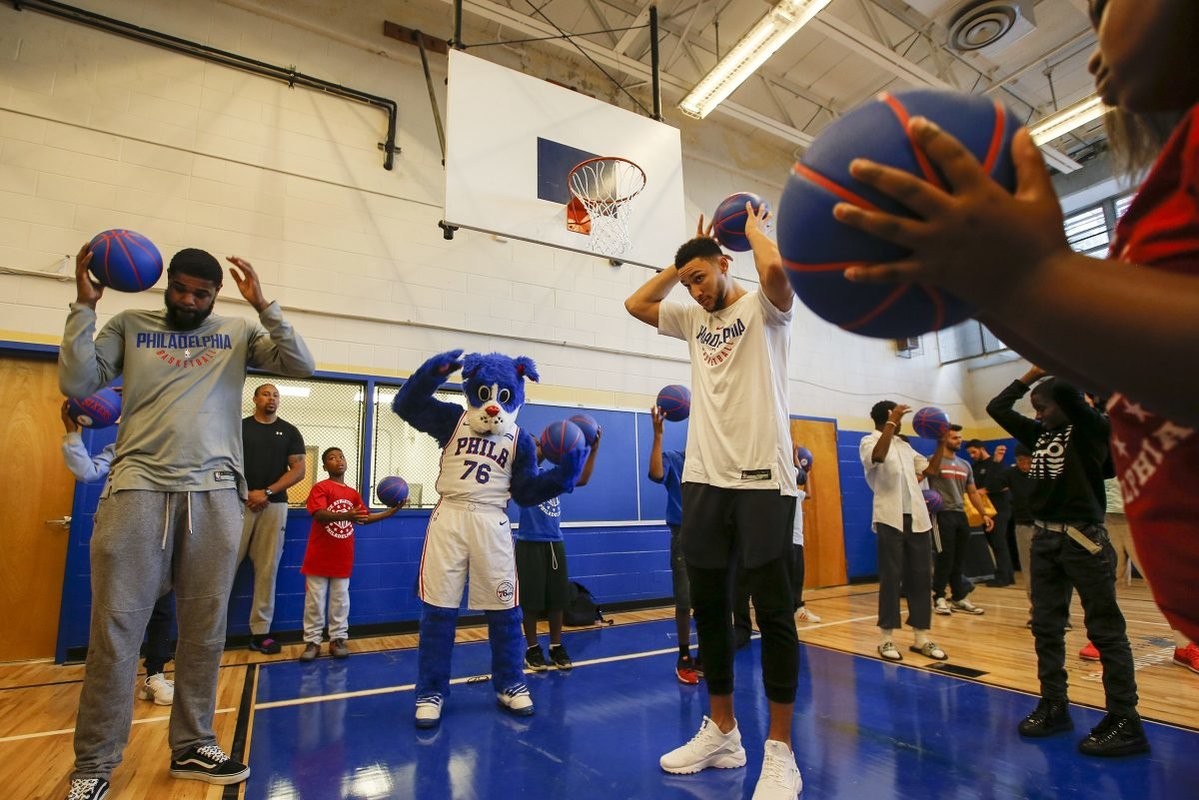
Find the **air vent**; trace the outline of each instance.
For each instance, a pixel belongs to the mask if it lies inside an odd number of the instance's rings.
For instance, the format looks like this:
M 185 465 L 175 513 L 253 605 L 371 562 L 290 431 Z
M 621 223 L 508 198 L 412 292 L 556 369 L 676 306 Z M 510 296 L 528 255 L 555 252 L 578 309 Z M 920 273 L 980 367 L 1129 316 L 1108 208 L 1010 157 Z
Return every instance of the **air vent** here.
M 1034 29 L 1034 23 L 1028 3 L 1024 0 L 980 0 L 967 4 L 956 11 L 948 24 L 949 35 L 947 43 L 950 48 L 965 52 L 988 50 L 993 51 L 1009 45 Z

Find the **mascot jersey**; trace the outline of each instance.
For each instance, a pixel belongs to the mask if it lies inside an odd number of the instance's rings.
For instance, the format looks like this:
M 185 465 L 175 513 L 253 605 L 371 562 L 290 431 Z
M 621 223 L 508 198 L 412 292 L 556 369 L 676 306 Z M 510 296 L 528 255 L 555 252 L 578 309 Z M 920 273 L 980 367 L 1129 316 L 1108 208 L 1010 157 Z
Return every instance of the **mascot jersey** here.
M 509 500 L 514 452 L 519 429 L 515 424 L 507 432 L 490 435 L 482 435 L 472 430 L 464 412 L 443 450 L 436 488 L 442 499 L 488 504 L 503 508 Z

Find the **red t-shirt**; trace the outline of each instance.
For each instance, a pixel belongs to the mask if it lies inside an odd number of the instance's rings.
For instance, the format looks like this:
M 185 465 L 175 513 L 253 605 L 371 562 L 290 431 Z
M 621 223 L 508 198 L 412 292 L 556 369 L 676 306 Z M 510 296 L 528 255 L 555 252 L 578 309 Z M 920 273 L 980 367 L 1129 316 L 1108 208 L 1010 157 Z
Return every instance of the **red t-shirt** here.
M 337 521 L 323 524 L 313 519 L 306 550 L 301 569 L 301 574 L 333 578 L 349 578 L 352 570 L 354 545 L 354 523 L 350 521 Z M 338 513 L 348 512 L 365 507 L 361 497 L 353 487 L 327 479 L 317 483 L 312 487 L 307 502 L 307 510 L 313 514 L 322 509 Z
M 1194 429 L 1173 423 L 1145 409 L 1132 398 L 1116 394 L 1109 404 L 1113 432 L 1112 451 L 1137 552 L 1156 600 L 1171 625 L 1192 640 L 1199 640 L 1199 505 L 1199 437 Z M 1176 128 L 1141 189 L 1119 223 L 1111 250 L 1113 257 L 1152 268 L 1194 274 L 1199 292 L 1199 105 L 1194 106 Z M 1193 369 L 1195 365 L 1178 364 L 1179 369 Z

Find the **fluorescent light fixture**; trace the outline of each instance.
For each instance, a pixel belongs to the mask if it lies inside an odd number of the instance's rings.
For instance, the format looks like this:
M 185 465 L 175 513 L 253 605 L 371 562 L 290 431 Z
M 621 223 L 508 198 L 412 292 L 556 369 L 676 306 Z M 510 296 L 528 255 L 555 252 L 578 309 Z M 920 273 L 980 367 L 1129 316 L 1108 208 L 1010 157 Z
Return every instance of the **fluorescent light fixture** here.
M 312 390 L 308 387 L 279 385 L 277 387 L 281 397 L 295 397 L 306 398 L 310 396 Z
M 1093 95 L 1047 117 L 1028 128 L 1035 144 L 1043 145 L 1075 129 L 1100 118 L 1106 111 L 1106 107 L 1098 96 Z
M 680 109 L 690 116 L 702 119 L 725 99 L 801 28 L 829 4 L 832 0 L 781 0 L 736 44 L 680 103 Z

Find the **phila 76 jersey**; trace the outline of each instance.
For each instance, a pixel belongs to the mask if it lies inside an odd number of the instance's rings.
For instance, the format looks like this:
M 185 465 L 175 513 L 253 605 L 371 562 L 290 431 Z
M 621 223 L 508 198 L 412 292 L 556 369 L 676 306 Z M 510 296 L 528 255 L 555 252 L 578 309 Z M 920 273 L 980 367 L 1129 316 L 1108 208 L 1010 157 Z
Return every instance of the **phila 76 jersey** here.
M 441 497 L 452 500 L 468 501 L 503 507 L 509 500 L 513 462 L 519 427 L 513 426 L 507 433 L 492 435 L 478 435 L 470 427 L 464 413 L 443 451 L 436 488 Z

